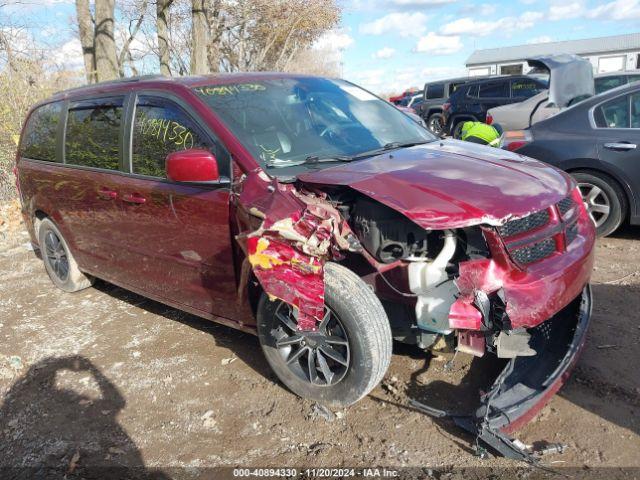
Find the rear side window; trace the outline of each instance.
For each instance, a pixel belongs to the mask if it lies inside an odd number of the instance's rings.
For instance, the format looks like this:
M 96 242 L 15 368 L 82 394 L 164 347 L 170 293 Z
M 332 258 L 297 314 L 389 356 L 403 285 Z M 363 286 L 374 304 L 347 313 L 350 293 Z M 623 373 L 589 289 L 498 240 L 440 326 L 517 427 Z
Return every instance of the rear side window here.
M 609 101 L 600 106 L 595 110 L 594 114 L 596 125 L 601 128 L 629 128 L 630 124 L 629 120 L 630 118 L 630 99 L 628 95 L 625 95 Z
M 631 113 L 631 128 L 640 128 L 640 93 L 636 93 L 631 95 L 630 99 Z
M 626 83 L 626 78 L 622 75 L 617 75 L 615 76 L 609 76 L 595 79 L 594 82 L 595 89 L 595 93 L 598 94 L 603 92 L 617 87 L 622 85 Z
M 476 85 L 471 85 L 467 90 L 467 96 L 470 97 L 477 98 L 479 94 L 478 93 L 479 87 L 476 83 Z
M 490 82 L 483 84 L 479 85 L 479 98 L 509 98 L 509 86 L 508 82 L 502 81 L 500 82 Z
M 67 119 L 65 145 L 65 163 L 111 170 L 118 170 L 120 163 L 120 151 L 119 140 L 123 110 L 123 97 L 74 102 L 70 104 Z
M 538 83 L 532 80 L 528 79 L 520 79 L 516 80 L 513 80 L 511 84 L 512 98 L 528 98 L 537 94 L 544 90 L 544 87 Z
M 435 84 L 431 85 L 428 85 L 426 98 L 429 99 L 434 99 L 443 98 L 444 96 L 444 84 Z
M 56 157 L 56 140 L 62 105 L 61 101 L 44 105 L 36 109 L 30 116 L 23 136 L 20 155 L 25 158 L 54 162 L 58 161 Z
M 195 148 L 212 151 L 218 160 L 220 175 L 229 176 L 229 170 L 225 152 L 213 145 L 203 133 L 194 120 L 176 104 L 168 99 L 143 95 L 139 97 L 136 105 L 133 136 L 132 163 L 133 173 L 157 177 L 166 177 L 165 166 L 166 155 L 176 151 Z

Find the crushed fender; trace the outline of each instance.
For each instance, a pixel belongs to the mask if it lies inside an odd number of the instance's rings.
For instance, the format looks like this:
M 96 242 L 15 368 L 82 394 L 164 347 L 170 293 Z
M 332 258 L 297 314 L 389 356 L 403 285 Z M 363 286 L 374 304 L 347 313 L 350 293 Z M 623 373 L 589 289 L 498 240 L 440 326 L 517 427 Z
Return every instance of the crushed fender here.
M 313 330 L 324 315 L 324 265 L 327 260 L 341 258 L 340 250 L 351 248 L 355 238 L 347 224 L 322 193 L 300 192 L 290 185 L 271 184 L 263 196 L 252 198 L 241 194 L 239 206 L 251 216 L 262 221 L 255 230 L 242 233 L 237 237 L 245 252 L 255 275 L 264 290 L 271 299 L 279 299 L 293 306 L 297 312 L 299 329 L 304 330 Z M 258 183 L 266 181 L 257 175 L 253 175 L 252 183 Z

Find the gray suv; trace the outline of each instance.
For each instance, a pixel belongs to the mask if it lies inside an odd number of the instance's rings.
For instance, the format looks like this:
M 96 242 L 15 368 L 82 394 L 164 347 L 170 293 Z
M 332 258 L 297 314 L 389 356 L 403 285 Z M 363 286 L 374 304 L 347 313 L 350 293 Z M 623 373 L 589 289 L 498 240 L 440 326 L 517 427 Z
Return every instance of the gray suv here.
M 444 134 L 442 119 L 442 106 L 453 92 L 461 85 L 469 81 L 478 79 L 478 77 L 461 77 L 457 78 L 426 83 L 424 87 L 423 94 L 424 100 L 417 109 L 416 113 L 423 118 L 426 123 L 429 130 L 440 137 Z

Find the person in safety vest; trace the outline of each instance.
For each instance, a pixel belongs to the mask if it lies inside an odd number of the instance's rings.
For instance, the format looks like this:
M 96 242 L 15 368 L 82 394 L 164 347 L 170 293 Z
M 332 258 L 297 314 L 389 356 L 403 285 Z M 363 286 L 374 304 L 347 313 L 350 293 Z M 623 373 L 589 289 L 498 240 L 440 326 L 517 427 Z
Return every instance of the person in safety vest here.
M 474 121 L 468 121 L 463 124 L 460 134 L 460 139 L 464 141 L 497 147 L 499 143 L 500 137 L 502 134 L 502 128 L 498 125 L 489 125 L 482 122 Z

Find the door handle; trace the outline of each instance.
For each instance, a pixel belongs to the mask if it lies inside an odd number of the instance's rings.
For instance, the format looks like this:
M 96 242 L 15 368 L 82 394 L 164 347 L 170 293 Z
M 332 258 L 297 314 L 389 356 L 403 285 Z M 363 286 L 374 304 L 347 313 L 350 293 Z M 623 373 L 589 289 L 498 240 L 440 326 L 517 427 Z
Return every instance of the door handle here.
M 618 142 L 616 143 L 608 143 L 604 144 L 604 147 L 611 150 L 620 150 L 624 151 L 629 150 L 633 150 L 637 148 L 637 145 L 635 144 L 623 142 Z
M 146 198 L 136 193 L 132 193 L 130 194 L 126 194 L 122 197 L 123 201 L 130 203 L 137 204 L 143 204 L 146 202 Z
M 117 192 L 106 187 L 101 187 L 97 192 L 99 197 L 106 200 L 113 200 L 117 198 Z

